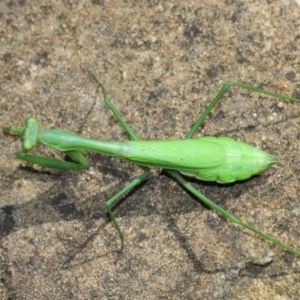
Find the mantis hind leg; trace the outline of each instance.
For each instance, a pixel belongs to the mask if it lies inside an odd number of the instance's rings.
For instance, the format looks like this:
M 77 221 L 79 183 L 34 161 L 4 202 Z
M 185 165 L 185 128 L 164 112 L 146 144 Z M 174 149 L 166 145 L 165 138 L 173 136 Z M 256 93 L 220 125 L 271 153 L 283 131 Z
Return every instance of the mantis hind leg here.
M 197 198 L 216 211 L 233 222 L 259 235 L 263 238 L 272 242 L 290 252 L 300 256 L 300 252 L 299 252 L 276 239 L 268 235 L 245 223 L 244 223 L 232 214 L 228 212 L 206 197 L 185 180 L 179 173 L 173 170 L 164 170 L 177 180 L 180 184 Z M 300 100 L 298 99 L 256 88 L 242 84 L 231 82 L 227 82 L 222 88 L 214 99 L 204 112 L 199 118 L 186 136 L 186 139 L 191 138 L 199 127 L 201 126 L 207 116 L 216 104 L 219 102 L 230 87 L 234 86 L 276 97 L 296 102 L 300 102 Z M 144 180 L 147 176 L 149 172 L 149 168 L 145 168 L 144 173 L 135 179 L 121 191 L 107 201 L 107 209 L 112 220 L 119 234 L 122 241 L 122 249 L 123 247 L 123 235 L 118 225 L 110 208 L 113 203 L 120 197 Z M 104 101 L 133 140 L 139 140 L 129 126 L 115 108 L 107 97 L 104 87 L 96 80 L 101 87 L 104 97 Z M 129 185 L 133 186 L 128 187 Z
M 228 212 L 213 202 L 198 191 L 190 184 L 183 179 L 178 173 L 168 169 L 168 173 L 175 178 L 175 179 L 198 199 L 202 201 L 207 205 L 218 212 L 222 215 L 230 220 L 235 223 L 238 224 L 259 235 L 263 238 L 270 241 L 279 246 L 290 252 L 300 256 L 300 252 L 299 252 L 276 239 L 272 237 L 241 221 L 233 215 Z M 207 116 L 215 106 L 223 97 L 226 92 L 232 87 L 237 87 L 251 91 L 256 92 L 286 100 L 300 103 L 300 100 L 295 98 L 272 92 L 263 89 L 257 88 L 243 84 L 232 82 L 228 82 L 224 84 L 224 85 L 210 104 L 196 121 L 188 133 L 185 138 L 187 139 L 191 138 L 202 124 Z
M 168 173 L 172 176 L 187 190 L 195 196 L 195 197 L 203 202 L 211 208 L 215 210 L 222 215 L 233 222 L 257 234 L 263 238 L 270 241 L 275 244 L 294 254 L 298 256 L 300 256 L 300 252 L 291 247 L 290 247 L 276 239 L 262 232 L 251 226 L 246 223 L 244 223 L 232 214 L 228 212 L 206 197 L 192 186 L 191 184 L 184 180 L 184 178 L 177 172 L 172 170 L 168 170 Z
M 206 197 L 185 180 L 177 171 L 165 169 L 165 171 L 177 180 L 180 184 L 197 198 L 216 211 L 233 222 L 259 235 L 263 238 L 272 242 L 290 252 L 300 256 L 300 252 L 299 252 L 276 239 L 239 220 L 239 219 L 232 214 L 228 212 Z M 207 116 L 216 104 L 219 102 L 230 87 L 234 86 L 276 97 L 287 100 L 296 102 L 300 102 L 300 100 L 298 99 L 267 91 L 242 84 L 231 82 L 227 82 L 222 88 L 214 99 L 204 112 L 199 118 L 186 136 L 186 139 L 191 138 L 199 127 L 201 126 Z M 133 180 L 130 184 L 126 186 L 118 193 L 107 201 L 106 206 L 109 214 L 120 236 L 122 243 L 122 250 L 123 248 L 123 235 L 119 227 L 111 210 L 111 207 L 116 200 L 129 191 L 144 180 L 145 180 L 149 172 L 149 168 L 143 166 L 144 173 Z M 93 75 L 94 79 L 102 89 L 104 100 L 106 104 L 129 135 L 134 140 L 139 140 L 138 138 L 107 97 L 105 89 Z
M 196 121 L 190 130 L 187 134 L 185 138 L 188 139 L 192 138 L 192 137 L 198 129 L 203 123 L 205 119 L 207 116 L 216 105 L 223 97 L 226 92 L 232 87 L 238 87 L 247 90 L 264 94 L 282 99 L 286 100 L 300 103 L 300 100 L 292 97 L 286 96 L 281 94 L 268 91 L 263 89 L 257 88 L 243 84 L 232 82 L 226 82 L 216 96 L 210 104 Z

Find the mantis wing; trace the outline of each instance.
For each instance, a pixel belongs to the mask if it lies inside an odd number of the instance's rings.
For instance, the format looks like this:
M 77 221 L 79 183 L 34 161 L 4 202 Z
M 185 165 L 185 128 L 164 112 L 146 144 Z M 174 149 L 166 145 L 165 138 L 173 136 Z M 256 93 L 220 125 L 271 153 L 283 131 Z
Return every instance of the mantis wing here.
M 127 147 L 124 157 L 138 164 L 169 169 L 174 169 L 185 175 L 196 177 L 202 180 L 211 181 L 216 181 L 220 183 L 230 183 L 239 180 L 244 180 L 267 169 L 269 166 L 278 162 L 276 158 L 259 149 L 245 143 L 239 142 L 227 137 L 203 137 L 198 139 L 191 139 L 172 141 L 143 141 L 137 142 L 133 141 L 125 142 Z
M 126 141 L 125 143 L 127 147 L 124 154 L 124 158 L 141 165 L 156 167 L 161 168 L 181 170 L 181 169 L 188 170 L 198 170 L 204 168 L 210 168 L 218 166 L 226 161 L 226 151 L 224 147 L 218 143 L 216 138 L 210 137 L 203 137 L 196 139 L 174 140 L 140 141 Z

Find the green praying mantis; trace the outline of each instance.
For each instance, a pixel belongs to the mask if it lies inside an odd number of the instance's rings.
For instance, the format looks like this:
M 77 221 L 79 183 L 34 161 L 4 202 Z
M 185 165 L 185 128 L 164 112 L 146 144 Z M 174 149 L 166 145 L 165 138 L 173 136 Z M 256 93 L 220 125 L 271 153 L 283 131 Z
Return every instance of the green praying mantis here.
M 240 225 L 294 254 L 300 256 L 300 252 L 272 237 L 245 223 L 206 197 L 183 178 L 181 174 L 194 177 L 201 180 L 214 181 L 224 184 L 246 179 L 265 170 L 272 165 L 278 163 L 277 159 L 263 151 L 228 137 L 215 137 L 209 136 L 192 139 L 193 135 L 202 124 L 207 116 L 228 90 L 232 87 L 236 87 L 291 101 L 300 103 L 299 99 L 238 83 L 229 82 L 224 85 L 214 99 L 197 120 L 183 140 L 151 140 L 143 141 L 138 138 L 110 101 L 102 84 L 92 75 L 94 80 L 102 90 L 105 103 L 132 139 L 124 142 L 97 140 L 83 137 L 65 130 L 57 129 L 41 130 L 38 121 L 31 117 L 26 120 L 25 129 L 13 126 L 2 128 L 4 133 L 20 135 L 22 142 L 23 153 L 18 153 L 17 157 L 30 163 L 44 167 L 67 170 L 80 170 L 89 167 L 89 162 L 86 157 L 86 151 L 92 151 L 122 158 L 134 163 L 142 169 L 143 173 L 135 178 L 106 202 L 106 209 L 121 239 L 121 252 L 124 245 L 124 237 L 111 208 L 115 202 L 142 182 L 147 179 L 151 167 L 164 169 L 170 175 L 176 179 L 181 185 L 198 199 L 202 201 L 208 206 L 233 222 Z M 26 154 L 39 144 L 50 147 L 62 152 L 72 160 L 64 161 L 48 157 Z

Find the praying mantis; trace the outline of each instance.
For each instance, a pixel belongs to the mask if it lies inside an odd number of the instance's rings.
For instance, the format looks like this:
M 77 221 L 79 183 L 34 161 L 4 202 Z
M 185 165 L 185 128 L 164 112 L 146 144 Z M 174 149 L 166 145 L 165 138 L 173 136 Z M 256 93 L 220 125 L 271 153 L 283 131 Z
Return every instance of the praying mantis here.
M 86 150 L 123 158 L 135 164 L 142 169 L 143 173 L 135 178 L 122 189 L 106 201 L 106 209 L 121 239 L 121 252 L 124 246 L 124 239 L 123 234 L 111 208 L 116 201 L 147 179 L 151 167 L 163 169 L 176 180 L 200 202 L 200 200 L 223 216 L 235 223 L 255 233 L 265 239 L 300 257 L 300 252 L 276 239 L 245 223 L 206 197 L 188 182 L 181 175 L 194 177 L 201 180 L 214 181 L 224 184 L 247 179 L 254 175 L 262 172 L 272 165 L 278 163 L 278 159 L 263 151 L 247 144 L 228 137 L 215 137 L 209 136 L 191 139 L 210 112 L 228 91 L 232 86 L 286 100 L 300 103 L 300 99 L 298 99 L 240 83 L 230 82 L 225 83 L 214 99 L 196 121 L 183 140 L 140 140 L 125 121 L 108 98 L 105 89 L 101 83 L 91 74 L 94 80 L 102 90 L 105 103 L 128 134 L 132 140 L 122 142 L 97 140 L 83 137 L 65 130 L 57 129 L 41 130 L 38 121 L 32 117 L 28 118 L 25 123 L 25 129 L 13 126 L 2 128 L 3 133 L 19 135 L 22 140 L 22 146 L 23 152 L 18 154 L 17 157 L 30 163 L 44 167 L 67 170 L 80 170 L 89 167 L 89 162 L 86 157 Z M 64 153 L 72 161 L 64 161 L 53 158 L 26 154 L 38 145 L 44 145 Z

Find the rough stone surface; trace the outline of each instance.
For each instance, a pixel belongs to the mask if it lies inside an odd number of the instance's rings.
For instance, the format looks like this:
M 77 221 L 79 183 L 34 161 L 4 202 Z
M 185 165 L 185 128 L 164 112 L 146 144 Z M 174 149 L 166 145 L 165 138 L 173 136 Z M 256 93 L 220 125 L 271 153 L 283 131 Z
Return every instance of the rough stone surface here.
M 85 70 L 92 72 L 106 88 L 110 98 L 141 139 L 160 139 L 183 138 L 196 119 L 227 81 L 236 81 L 300 98 L 300 1 L 285 0 L 263 1 L 176 1 L 45 1 L 0 1 L 0 126 L 23 126 L 26 117 L 35 116 L 44 128 L 64 128 L 89 137 L 107 140 L 126 140 L 128 136 L 102 102 L 101 94 Z M 19 138 L 0 134 L 1 218 L 0 299 L 267 299 L 300 299 L 299 258 L 233 224 L 198 202 L 167 175 L 154 170 L 149 179 L 116 206 L 115 215 L 125 235 L 125 248 L 121 254 L 117 252 L 120 246 L 119 238 L 105 211 L 104 202 L 140 172 L 137 167 L 118 159 L 92 153 L 88 155 L 93 168 L 79 172 L 49 170 L 27 165 L 16 158 L 16 154 L 21 148 Z M 213 111 L 196 135 L 227 135 L 261 148 L 278 157 L 281 163 L 249 181 L 224 186 L 192 180 L 193 185 L 214 201 L 246 222 L 300 250 L 300 197 L 299 178 L 300 166 L 299 105 L 233 88 L 226 98 Z M 51 156 L 58 155 L 50 149 L 38 148 L 35 153 Z

